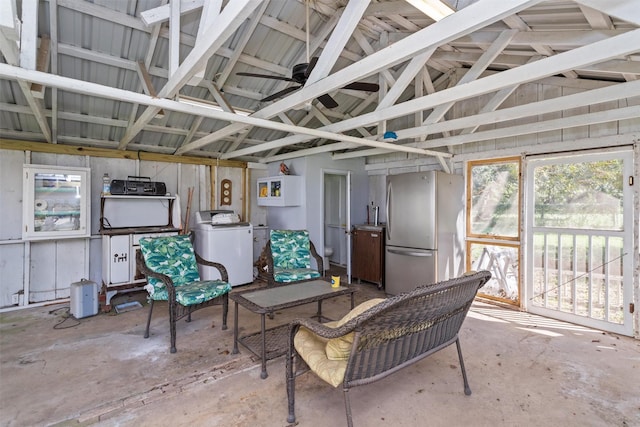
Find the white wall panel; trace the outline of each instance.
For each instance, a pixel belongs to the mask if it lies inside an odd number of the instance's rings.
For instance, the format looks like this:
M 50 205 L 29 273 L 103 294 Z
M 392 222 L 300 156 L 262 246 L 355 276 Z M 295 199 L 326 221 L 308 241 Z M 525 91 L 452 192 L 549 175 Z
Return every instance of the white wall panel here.
M 536 85 L 538 91 L 537 98 L 540 100 L 556 98 L 562 96 L 562 88 L 558 86 L 540 84 L 542 85 Z M 562 130 L 555 130 L 553 131 L 542 132 L 537 134 L 537 143 L 540 144 L 562 140 Z M 538 120 L 549 120 L 562 118 L 562 112 L 559 111 L 538 116 Z
M 50 165 L 69 167 L 87 167 L 85 159 L 85 156 L 71 155 L 65 155 L 49 153 L 33 152 L 31 154 L 31 160 L 29 163 L 33 164 Z
M 581 126 L 579 127 L 575 127 L 563 130 L 562 133 L 562 140 L 574 140 L 582 138 L 588 138 L 589 134 L 589 126 Z M 581 106 L 581 107 L 565 110 L 563 112 L 562 117 L 572 117 L 570 116 L 585 114 L 589 112 L 589 106 Z M 563 96 L 565 96 L 585 91 L 581 88 L 569 87 L 563 87 L 562 90 Z
M 23 151 L 7 150 L 0 150 L 0 209 L 2 217 L 2 221 L 0 221 L 0 240 L 6 240 L 21 239 L 22 215 L 22 168 L 25 156 Z
M 255 226 L 262 224 L 263 225 L 268 225 L 267 218 L 267 214 L 268 208 L 263 206 L 258 206 L 257 201 L 257 179 L 267 177 L 267 169 L 250 169 L 249 189 L 250 205 L 250 214 L 249 221 Z
M 29 264 L 29 275 L 30 279 L 29 294 L 29 302 L 32 303 L 54 300 L 56 295 L 57 261 L 64 262 L 62 259 L 58 261 L 55 241 L 30 242 L 31 250 L 31 256 Z M 84 256 L 84 254 L 74 254 L 68 253 L 66 259 L 75 261 L 78 256 Z
M 526 84 L 518 87 L 515 92 L 516 97 L 515 100 L 516 105 L 523 105 L 538 101 L 538 85 L 530 84 Z M 501 144 L 502 140 L 498 142 L 497 147 L 502 148 L 523 147 L 529 145 L 535 145 L 537 142 L 537 134 L 528 134 L 526 135 L 520 135 L 515 137 L 516 143 L 512 145 L 510 144 Z M 515 123 L 520 124 L 534 123 L 538 120 L 534 117 L 529 117 L 512 122 L 508 122 L 510 126 Z M 501 128 L 505 126 L 497 126 Z
M 5 244 L 0 245 L 0 307 L 4 307 L 12 305 L 12 295 L 23 290 L 24 270 L 24 243 L 20 242 Z
M 89 275 L 88 279 L 94 282 L 98 285 L 99 292 L 102 286 L 102 238 L 97 236 L 91 238 L 89 242 L 90 251 L 89 256 Z
M 139 176 L 149 177 L 151 181 L 159 182 L 163 182 L 166 184 L 167 192 L 171 193 L 172 195 L 176 193 L 177 189 L 178 164 L 163 162 L 159 162 L 141 161 L 139 167 Z
M 179 197 L 180 210 L 179 208 L 180 221 L 174 218 L 174 226 L 178 226 L 182 227 L 186 221 L 186 217 L 188 204 L 188 197 L 189 189 L 192 188 L 193 192 L 189 222 L 190 230 L 195 223 L 195 211 L 206 209 L 200 209 L 199 203 L 201 191 L 201 182 L 203 181 L 204 167 L 197 165 L 179 164 L 176 188 L 176 193 Z
M 589 136 L 593 138 L 604 136 L 614 135 L 618 133 L 618 122 L 610 122 L 591 125 L 589 127 Z M 616 100 L 611 102 L 597 104 L 590 106 L 589 111 L 593 113 L 602 111 L 615 110 L 617 107 L 618 103 Z
M 86 251 L 88 246 L 85 239 L 68 239 L 57 241 L 55 247 L 56 252 L 55 279 L 55 299 L 68 298 L 70 294 L 70 289 L 71 283 L 77 282 L 87 277 L 85 273 L 88 269 L 86 265 Z
M 618 126 L 618 133 L 627 133 L 639 130 L 640 128 L 640 117 L 637 117 L 633 119 L 623 120 L 619 121 Z M 640 97 L 636 97 L 634 98 L 629 98 L 624 100 L 620 100 L 619 103 L 622 106 L 629 106 L 640 105 Z

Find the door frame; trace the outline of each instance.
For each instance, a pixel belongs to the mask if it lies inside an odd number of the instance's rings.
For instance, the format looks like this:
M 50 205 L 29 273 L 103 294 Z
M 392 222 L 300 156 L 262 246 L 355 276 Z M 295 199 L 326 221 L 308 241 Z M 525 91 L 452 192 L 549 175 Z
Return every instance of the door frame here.
M 523 170 L 526 171 L 523 180 L 525 188 L 524 212 L 525 232 L 523 245 L 526 255 L 524 262 L 526 274 L 524 290 L 523 307 L 527 312 L 579 324 L 622 335 L 633 336 L 634 332 L 634 315 L 630 311 L 630 304 L 634 304 L 634 296 L 638 289 L 634 289 L 634 237 L 639 231 L 634 229 L 634 189 L 629 180 L 634 176 L 634 151 L 632 147 L 620 147 L 612 149 L 578 151 L 570 153 L 564 153 L 529 156 L 525 157 Z M 576 161 L 587 162 L 611 159 L 623 159 L 623 198 L 624 202 L 623 211 L 623 252 L 629 255 L 623 265 L 623 306 L 624 322 L 620 325 L 603 320 L 594 319 L 585 317 L 583 322 L 578 315 L 548 308 L 536 306 L 529 302 L 533 295 L 533 218 L 533 203 L 534 191 L 533 172 L 535 167 L 539 165 L 546 165 L 567 159 L 567 162 L 575 163 Z
M 517 251 L 517 262 L 518 270 L 516 275 L 517 299 L 510 299 L 486 293 L 480 288 L 479 295 L 483 298 L 496 301 L 518 307 L 522 306 L 524 288 L 523 265 L 525 232 L 523 228 L 524 218 L 523 204 L 524 194 L 524 172 L 525 164 L 522 156 L 508 156 L 466 161 L 465 167 L 465 215 L 466 219 L 465 228 L 465 263 L 467 270 L 473 270 L 471 259 L 472 255 L 471 249 L 473 244 L 511 248 Z M 516 236 L 481 234 L 472 232 L 471 216 L 472 202 L 472 169 L 477 166 L 507 164 L 517 164 L 519 172 L 517 210 L 519 218 Z M 492 281 L 498 279 L 494 277 Z
M 351 178 L 352 174 L 351 171 L 334 169 L 322 168 L 321 171 L 322 181 L 321 185 L 322 189 L 321 217 L 321 254 L 324 259 L 325 231 L 325 175 L 340 175 L 346 177 L 345 200 L 344 199 L 346 210 L 346 223 L 345 227 L 346 241 L 346 251 L 347 259 L 346 261 L 347 277 L 348 284 L 352 282 L 352 273 L 351 262 L 352 252 L 351 248 L 352 244 L 351 227 L 352 229 L 351 208 Z

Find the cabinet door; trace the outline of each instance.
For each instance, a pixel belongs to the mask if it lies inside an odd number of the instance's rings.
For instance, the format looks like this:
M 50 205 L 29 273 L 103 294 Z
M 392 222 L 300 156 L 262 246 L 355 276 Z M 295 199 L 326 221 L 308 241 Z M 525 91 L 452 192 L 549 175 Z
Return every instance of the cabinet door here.
M 369 263 L 371 259 L 370 239 L 368 231 L 362 230 L 356 230 L 354 233 L 354 256 L 355 266 L 353 274 L 355 276 L 362 280 L 370 280 L 369 268 L 370 269 Z
M 130 281 L 130 264 L 131 260 L 130 255 L 130 235 L 117 235 L 110 237 L 110 241 L 108 259 L 108 264 L 110 272 L 110 283 L 125 283 Z
M 33 165 L 23 165 L 24 176 L 23 191 L 23 222 L 22 237 L 26 240 L 90 237 L 90 228 L 87 221 L 90 216 L 89 191 L 90 185 L 88 168 L 82 168 L 70 169 L 61 167 Z
M 367 257 L 369 260 L 367 274 L 368 280 L 377 283 L 379 283 L 381 279 L 381 266 L 380 251 L 381 233 L 377 231 L 367 231 Z
M 382 281 L 382 269 L 381 248 L 383 236 L 382 232 L 365 230 L 354 230 L 354 238 L 353 275 L 360 279 L 380 284 Z
M 375 278 L 371 279 L 377 283 L 382 283 L 382 252 L 383 236 L 382 232 L 371 232 L 372 260 L 372 265 L 375 266 L 374 277 Z

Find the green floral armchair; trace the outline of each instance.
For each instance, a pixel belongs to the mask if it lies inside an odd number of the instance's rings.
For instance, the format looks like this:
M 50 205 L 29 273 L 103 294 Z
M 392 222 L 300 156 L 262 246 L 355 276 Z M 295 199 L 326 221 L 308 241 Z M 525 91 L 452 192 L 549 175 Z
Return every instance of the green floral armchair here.
M 309 238 L 309 234 L 307 230 L 271 230 L 270 235 L 270 239 L 267 244 L 265 252 L 267 257 L 268 273 L 268 285 L 272 286 L 286 283 L 301 282 L 317 279 L 323 277 L 323 259 L 317 252 L 314 245 Z M 311 261 L 312 255 L 315 260 L 317 269 L 313 268 Z
M 228 279 L 228 273 L 223 265 L 202 259 L 194 250 L 189 235 L 178 235 L 153 238 L 146 238 L 140 239 L 140 249 L 136 255 L 137 267 L 147 278 L 147 284 L 145 288 L 149 294 L 150 308 L 144 337 L 148 339 L 151 318 L 155 301 L 168 301 L 170 317 L 171 353 L 176 353 L 176 321 L 186 316 L 191 320 L 191 312 L 215 304 L 222 304 L 222 329 L 227 329 L 228 294 L 231 289 Z M 221 280 L 200 280 L 197 263 L 216 267 L 220 272 Z

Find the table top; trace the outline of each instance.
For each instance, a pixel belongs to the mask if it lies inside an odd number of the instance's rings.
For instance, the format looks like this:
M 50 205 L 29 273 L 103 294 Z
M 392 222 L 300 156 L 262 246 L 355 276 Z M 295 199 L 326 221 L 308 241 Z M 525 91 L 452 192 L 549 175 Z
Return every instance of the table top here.
M 228 296 L 233 300 L 254 312 L 268 312 L 279 309 L 291 307 L 328 298 L 354 293 L 357 290 L 352 287 L 342 286 L 334 288 L 329 282 L 322 280 L 311 281 L 254 290 L 250 290 L 236 293 L 232 293 Z

